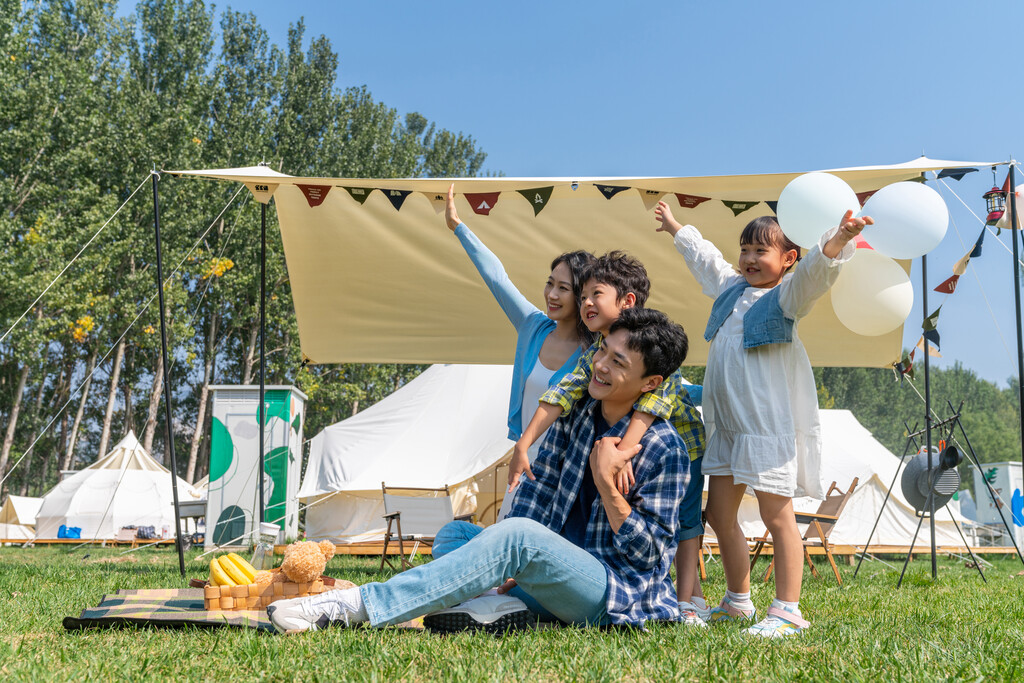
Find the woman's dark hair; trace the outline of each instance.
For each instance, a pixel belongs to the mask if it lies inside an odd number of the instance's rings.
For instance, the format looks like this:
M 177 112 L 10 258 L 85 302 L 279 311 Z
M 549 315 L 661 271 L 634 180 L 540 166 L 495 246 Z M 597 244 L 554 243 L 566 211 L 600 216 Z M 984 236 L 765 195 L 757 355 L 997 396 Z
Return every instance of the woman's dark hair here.
M 801 258 L 801 247 L 793 242 L 785 235 L 775 217 L 771 216 L 761 216 L 749 222 L 741 233 L 739 242 L 741 246 L 748 244 L 760 244 L 777 247 L 783 252 L 795 250 L 797 254 L 797 261 Z
M 595 260 L 594 255 L 586 251 L 578 250 L 561 254 L 552 261 L 551 266 L 552 271 L 560 264 L 564 263 L 570 271 L 571 286 L 576 304 L 575 308 L 577 337 L 583 346 L 588 346 L 594 341 L 594 334 L 586 326 L 580 316 L 581 292 L 585 279 L 585 275 L 589 270 Z

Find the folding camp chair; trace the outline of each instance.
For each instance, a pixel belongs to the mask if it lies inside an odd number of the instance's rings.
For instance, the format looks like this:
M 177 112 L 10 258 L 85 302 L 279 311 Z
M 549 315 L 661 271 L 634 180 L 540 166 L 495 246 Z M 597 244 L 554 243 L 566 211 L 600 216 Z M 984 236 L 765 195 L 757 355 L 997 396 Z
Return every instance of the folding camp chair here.
M 446 524 L 457 519 L 469 521 L 473 515 L 454 516 L 451 494 L 447 485 L 441 489 L 401 487 L 391 487 L 392 491 L 431 493 L 436 495 L 398 495 L 390 492 L 386 484 L 382 481 L 382 491 L 385 513 L 383 517 L 387 522 L 381 559 L 380 570 L 386 562 L 391 569 L 396 569 L 387 554 L 389 545 L 393 539 L 398 541 L 400 560 L 399 571 L 412 567 L 411 560 L 421 542 L 431 543 L 439 530 Z M 404 543 L 406 540 L 415 542 L 410 558 L 406 559 Z
M 843 585 L 828 539 L 848 500 L 858 484 L 859 478 L 854 478 L 848 490 L 844 492 L 833 481 L 823 501 L 816 512 L 795 512 L 797 524 L 808 524 L 803 537 L 803 549 L 805 558 L 813 576 L 819 577 L 812 560 L 808 548 L 814 546 L 823 548 L 839 585 Z M 769 533 L 766 529 L 764 535 L 754 540 L 753 554 L 750 565 L 751 571 L 765 546 L 771 542 Z M 768 581 L 773 573 L 774 563 L 773 557 L 764 577 L 764 581 Z

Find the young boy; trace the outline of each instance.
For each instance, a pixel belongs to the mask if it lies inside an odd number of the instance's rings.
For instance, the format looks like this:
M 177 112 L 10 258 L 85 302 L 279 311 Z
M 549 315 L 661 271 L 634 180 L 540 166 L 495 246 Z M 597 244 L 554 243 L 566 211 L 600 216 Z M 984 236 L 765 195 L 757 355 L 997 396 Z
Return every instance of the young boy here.
M 541 397 L 539 407 L 515 447 L 509 474 L 510 491 L 518 484 L 521 474 L 533 479 L 527 454 L 528 449 L 560 415 L 569 413 L 584 394 L 593 374 L 593 357 L 614 322 L 625 309 L 645 306 L 650 287 L 646 269 L 638 260 L 621 251 L 614 251 L 598 258 L 587 273 L 581 295 L 581 317 L 590 330 L 599 334 L 599 338 L 581 357 L 575 369 Z M 682 436 L 690 457 L 690 480 L 679 511 L 679 528 L 676 539 L 679 545 L 676 556 L 677 590 L 681 619 L 686 625 L 705 626 L 706 607 L 697 573 L 700 536 L 703 532 L 701 513 L 703 482 L 700 469 L 705 437 L 702 420 L 687 392 L 681 373 L 676 369 L 655 391 L 645 393 L 639 400 L 619 447 L 625 451 L 636 445 L 657 416 L 668 420 Z M 624 495 L 634 483 L 631 468 L 627 467 L 619 476 L 618 487 Z

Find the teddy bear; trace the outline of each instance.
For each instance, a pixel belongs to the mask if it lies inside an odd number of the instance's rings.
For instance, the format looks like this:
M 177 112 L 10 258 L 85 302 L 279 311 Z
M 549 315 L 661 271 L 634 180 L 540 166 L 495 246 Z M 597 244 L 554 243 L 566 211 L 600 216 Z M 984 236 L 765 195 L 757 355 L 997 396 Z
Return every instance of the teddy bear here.
M 327 563 L 334 556 L 336 548 L 330 540 L 323 540 L 318 543 L 309 541 L 301 541 L 293 543 L 286 547 L 280 573 L 285 575 L 289 581 L 297 583 L 311 583 L 322 575 Z

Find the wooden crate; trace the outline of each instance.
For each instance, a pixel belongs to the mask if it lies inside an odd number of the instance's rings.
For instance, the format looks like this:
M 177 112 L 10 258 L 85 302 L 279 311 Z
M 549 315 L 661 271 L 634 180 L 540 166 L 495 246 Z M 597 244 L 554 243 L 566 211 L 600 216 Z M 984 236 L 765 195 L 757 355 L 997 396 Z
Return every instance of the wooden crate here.
M 261 592 L 258 583 L 236 586 L 221 586 L 207 585 L 204 589 L 204 605 L 206 610 L 234 611 L 239 610 L 263 610 L 274 601 L 320 594 L 327 590 L 333 590 L 335 586 L 325 586 L 324 580 L 318 579 L 310 583 L 274 582 L 266 585 Z

